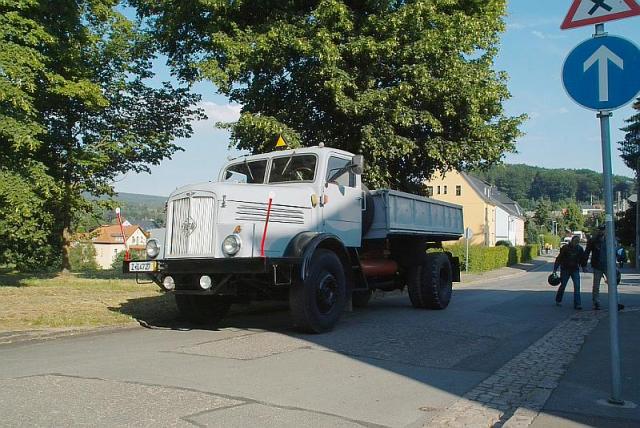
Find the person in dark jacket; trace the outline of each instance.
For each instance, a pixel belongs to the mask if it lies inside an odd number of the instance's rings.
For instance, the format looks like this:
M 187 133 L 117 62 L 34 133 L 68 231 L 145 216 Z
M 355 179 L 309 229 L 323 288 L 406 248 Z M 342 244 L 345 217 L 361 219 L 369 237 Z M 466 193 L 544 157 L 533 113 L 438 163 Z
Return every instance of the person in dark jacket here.
M 603 224 L 598 229 L 596 233 L 588 240 L 584 256 L 585 265 L 591 255 L 591 266 L 593 270 L 592 302 L 594 310 L 598 310 L 601 308 L 599 295 L 601 279 L 606 275 L 607 256 L 606 251 L 605 228 Z
M 586 266 L 586 260 L 584 256 L 584 250 L 579 244 L 580 237 L 574 236 L 569 243 L 561 248 L 560 252 L 555 261 L 553 271 L 555 274 L 560 266 L 561 272 L 561 283 L 558 289 L 555 300 L 559 307 L 561 304 L 564 292 L 570 278 L 572 279 L 574 292 L 574 308 L 581 311 L 580 280 L 580 267 Z

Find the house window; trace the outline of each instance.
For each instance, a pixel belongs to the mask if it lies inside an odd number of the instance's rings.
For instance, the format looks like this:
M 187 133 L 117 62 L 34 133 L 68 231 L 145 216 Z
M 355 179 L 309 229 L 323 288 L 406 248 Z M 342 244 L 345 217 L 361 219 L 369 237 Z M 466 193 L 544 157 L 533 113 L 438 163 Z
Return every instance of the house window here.
M 441 186 L 437 186 L 437 194 L 441 194 Z
M 461 196 L 461 187 L 462 186 L 458 185 L 456 187 L 456 196 Z
M 429 197 L 433 196 L 433 186 L 427 186 L 426 188 L 427 196 Z
M 443 194 L 445 194 L 446 196 L 447 192 L 447 186 L 445 186 L 447 185 L 443 186 Z

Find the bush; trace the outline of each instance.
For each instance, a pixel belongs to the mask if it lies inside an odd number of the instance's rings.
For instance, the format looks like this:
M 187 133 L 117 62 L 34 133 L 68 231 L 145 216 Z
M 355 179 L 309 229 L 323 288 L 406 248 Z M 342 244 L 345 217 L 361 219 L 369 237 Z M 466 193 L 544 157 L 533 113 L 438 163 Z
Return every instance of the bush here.
M 635 267 L 636 257 L 635 253 L 635 249 L 633 247 L 630 247 L 626 248 L 627 255 L 629 262 L 632 267 Z
M 547 243 L 553 246 L 553 248 L 558 249 L 560 246 L 561 239 L 559 235 L 554 235 L 551 233 L 544 233 L 543 236 L 544 243 L 547 244 Z
M 488 271 L 532 260 L 538 253 L 539 245 L 529 245 L 514 247 L 508 247 L 503 245 L 494 247 L 488 247 L 475 245 L 469 247 L 469 271 L 478 272 Z M 454 257 L 459 257 L 461 264 L 461 269 L 465 271 L 465 246 L 462 244 L 457 244 L 452 246 L 446 247 L 446 251 L 450 251 Z
M 83 242 L 78 242 L 71 246 L 69 253 L 69 261 L 71 266 L 71 270 L 75 272 L 94 271 L 98 269 L 98 265 L 96 261 L 96 253 L 94 245 L 89 241 L 81 241 Z
M 125 255 L 125 251 L 121 251 L 117 253 L 117 254 L 111 266 L 111 269 L 117 271 L 122 271 L 123 264 Z M 138 250 L 130 250 L 130 260 L 145 260 L 146 256 L 144 250 L 136 251 Z
M 513 247 L 513 244 L 508 240 L 500 240 L 496 242 L 495 246 L 500 246 Z

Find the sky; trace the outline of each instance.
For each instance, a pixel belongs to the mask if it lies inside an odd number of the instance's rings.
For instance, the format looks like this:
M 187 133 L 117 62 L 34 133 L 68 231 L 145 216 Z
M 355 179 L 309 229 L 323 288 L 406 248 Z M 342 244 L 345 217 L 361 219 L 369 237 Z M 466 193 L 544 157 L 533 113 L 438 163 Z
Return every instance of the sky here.
M 525 134 L 516 141 L 516 153 L 505 155 L 505 163 L 520 163 L 550 168 L 585 168 L 602 172 L 602 157 L 599 122 L 595 113 L 576 104 L 566 94 L 561 81 L 561 70 L 564 59 L 575 46 L 592 36 L 594 29 L 592 25 L 568 30 L 560 30 L 560 26 L 571 5 L 573 0 L 508 0 L 507 31 L 502 36 L 500 50 L 495 63 L 496 70 L 506 71 L 509 76 L 508 85 L 512 98 L 504 104 L 507 115 L 527 114 L 529 118 L 521 128 Z M 151 174 L 127 174 L 118 178 L 114 184 L 115 191 L 167 196 L 176 188 L 189 183 L 215 180 L 219 170 L 229 157 L 240 153 L 228 149 L 229 133 L 215 128 L 215 122 L 237 120 L 241 106 L 230 104 L 226 98 L 216 93 L 216 89 L 211 83 L 201 82 L 193 88 L 202 95 L 201 106 L 209 118 L 194 124 L 194 132 L 191 138 L 176 140 L 183 150 L 151 169 Z M 630 104 L 615 111 L 611 119 L 613 174 L 632 176 L 634 172 L 626 167 L 618 155 L 616 142 L 624 139 L 624 120 L 634 113 Z M 640 45 L 640 16 L 605 23 L 605 31 L 612 35 L 620 35 Z M 156 63 L 157 81 L 172 79 L 161 57 Z

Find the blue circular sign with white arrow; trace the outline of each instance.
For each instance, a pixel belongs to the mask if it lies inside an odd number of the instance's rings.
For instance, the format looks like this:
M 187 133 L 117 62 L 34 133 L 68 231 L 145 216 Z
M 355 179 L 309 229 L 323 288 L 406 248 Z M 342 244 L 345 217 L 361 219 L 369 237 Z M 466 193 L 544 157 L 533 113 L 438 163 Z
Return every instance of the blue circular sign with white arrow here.
M 604 35 L 592 38 L 580 44 L 572 50 L 565 60 L 562 72 L 562 78 L 565 89 L 571 98 L 579 104 L 589 109 L 598 110 L 611 110 L 621 107 L 633 99 L 640 91 L 640 51 L 635 44 L 621 37 Z

